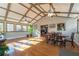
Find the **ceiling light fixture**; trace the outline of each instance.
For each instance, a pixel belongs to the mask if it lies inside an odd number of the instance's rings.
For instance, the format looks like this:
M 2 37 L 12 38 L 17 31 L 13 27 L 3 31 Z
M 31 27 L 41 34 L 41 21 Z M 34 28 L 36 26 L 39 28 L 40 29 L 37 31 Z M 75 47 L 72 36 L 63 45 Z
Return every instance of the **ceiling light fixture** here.
M 48 7 L 50 7 L 48 11 L 48 15 L 49 17 L 53 16 L 51 5 Z

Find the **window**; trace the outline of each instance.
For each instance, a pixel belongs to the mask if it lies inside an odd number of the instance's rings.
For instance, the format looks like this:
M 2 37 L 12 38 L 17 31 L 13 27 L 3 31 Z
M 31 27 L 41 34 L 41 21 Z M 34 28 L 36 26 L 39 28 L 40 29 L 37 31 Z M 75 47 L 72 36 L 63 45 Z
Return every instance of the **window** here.
M 0 23 L 0 32 L 3 32 L 3 23 Z
M 23 26 L 23 31 L 27 31 L 27 30 L 26 26 Z
M 21 25 L 16 25 L 16 31 L 21 31 Z
M 13 24 L 7 24 L 7 31 L 13 31 Z

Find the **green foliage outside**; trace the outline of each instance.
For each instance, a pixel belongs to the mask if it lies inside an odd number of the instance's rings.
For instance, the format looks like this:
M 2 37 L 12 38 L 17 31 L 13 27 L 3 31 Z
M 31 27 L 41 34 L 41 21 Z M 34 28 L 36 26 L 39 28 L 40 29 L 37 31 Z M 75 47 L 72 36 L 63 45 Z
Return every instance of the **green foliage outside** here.
M 33 32 L 33 27 L 34 26 L 30 25 L 29 24 L 28 29 L 29 34 L 32 34 Z

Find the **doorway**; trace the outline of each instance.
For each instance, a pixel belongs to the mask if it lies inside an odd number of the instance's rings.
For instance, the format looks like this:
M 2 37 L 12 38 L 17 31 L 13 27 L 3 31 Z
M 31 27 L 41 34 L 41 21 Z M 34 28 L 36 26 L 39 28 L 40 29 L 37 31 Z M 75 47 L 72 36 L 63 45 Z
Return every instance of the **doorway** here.
M 41 36 L 43 36 L 48 33 L 48 25 L 41 25 Z

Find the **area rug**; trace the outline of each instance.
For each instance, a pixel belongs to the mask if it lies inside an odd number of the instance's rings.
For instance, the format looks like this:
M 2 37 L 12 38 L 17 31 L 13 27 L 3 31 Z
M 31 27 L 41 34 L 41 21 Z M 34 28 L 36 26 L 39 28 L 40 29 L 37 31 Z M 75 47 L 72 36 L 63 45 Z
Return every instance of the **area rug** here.
M 79 56 L 79 52 L 75 52 L 68 50 L 61 48 L 63 49 L 60 49 L 59 57 L 60 56 Z

